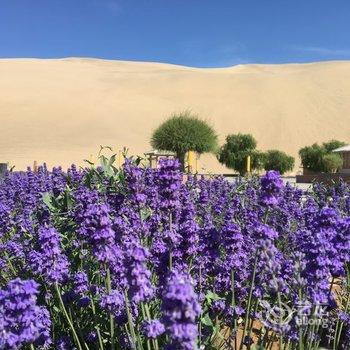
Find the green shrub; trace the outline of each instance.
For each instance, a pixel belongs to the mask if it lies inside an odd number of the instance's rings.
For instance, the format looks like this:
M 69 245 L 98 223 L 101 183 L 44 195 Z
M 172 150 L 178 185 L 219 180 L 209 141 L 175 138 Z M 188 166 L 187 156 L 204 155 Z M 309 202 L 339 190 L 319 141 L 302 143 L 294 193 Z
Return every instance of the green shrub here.
M 333 150 L 342 146 L 346 143 L 336 140 L 332 140 L 322 144 L 321 146 L 316 143 L 310 146 L 303 147 L 299 152 L 299 155 L 301 159 L 302 166 L 307 169 L 316 172 L 325 172 L 334 171 L 340 168 L 342 164 L 341 162 L 341 158 L 339 155 L 332 153 Z
M 319 172 L 323 171 L 324 167 L 323 166 L 323 158 L 327 153 L 327 152 L 324 147 L 319 145 L 316 143 L 311 146 L 307 146 L 299 150 L 299 155 L 301 159 L 302 166 L 307 169 L 312 171 Z
M 284 174 L 285 172 L 293 170 L 294 166 L 294 157 L 290 156 L 284 152 L 277 150 L 270 150 L 265 153 L 264 158 L 264 169 L 267 170 L 276 170 L 280 172 L 280 174 Z
M 323 147 L 324 147 L 327 153 L 329 153 L 336 149 L 346 145 L 346 143 L 341 141 L 332 139 L 332 140 L 323 143 Z
M 160 125 L 154 132 L 151 139 L 151 146 L 156 149 L 175 152 L 182 165 L 184 169 L 184 161 L 186 152 L 190 151 L 194 151 L 200 154 L 208 152 L 215 152 L 217 148 L 217 136 L 213 128 L 209 124 L 187 111 L 178 114 L 174 114 L 167 120 Z
M 251 158 L 251 169 L 254 170 L 261 169 L 263 165 L 263 154 L 256 150 L 257 143 L 253 136 L 249 134 L 237 134 L 227 135 L 225 144 L 221 147 L 217 157 L 220 163 L 221 163 L 228 167 L 237 171 L 242 175 L 246 174 L 247 162 L 247 157 L 250 156 Z
M 343 164 L 343 161 L 340 155 L 335 153 L 331 153 L 323 156 L 323 168 L 325 172 L 335 172 L 341 168 Z

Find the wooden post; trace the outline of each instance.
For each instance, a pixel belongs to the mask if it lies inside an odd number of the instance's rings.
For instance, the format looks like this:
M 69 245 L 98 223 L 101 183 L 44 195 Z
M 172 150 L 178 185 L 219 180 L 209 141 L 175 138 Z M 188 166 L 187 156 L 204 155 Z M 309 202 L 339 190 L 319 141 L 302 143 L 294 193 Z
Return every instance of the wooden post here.
M 7 171 L 7 163 L 0 163 L 0 179 L 4 177 Z
M 33 166 L 33 172 L 37 172 L 38 171 L 38 167 L 37 162 L 35 159 Z
M 248 154 L 246 162 L 246 166 L 247 174 L 250 174 L 251 170 L 251 156 L 249 155 Z

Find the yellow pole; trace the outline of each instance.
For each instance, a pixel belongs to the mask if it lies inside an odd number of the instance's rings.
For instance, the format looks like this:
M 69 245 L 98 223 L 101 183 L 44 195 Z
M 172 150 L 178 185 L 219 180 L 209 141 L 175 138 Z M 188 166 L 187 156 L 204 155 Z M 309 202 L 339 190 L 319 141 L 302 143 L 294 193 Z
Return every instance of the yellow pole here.
M 251 170 L 251 156 L 249 155 L 247 156 L 246 169 L 248 174 L 250 174 Z
M 195 152 L 193 151 L 188 151 L 188 170 L 191 174 L 192 173 L 194 168 Z
M 121 166 L 122 166 L 124 162 L 124 158 L 123 153 L 120 149 L 118 152 L 118 167 L 121 168 Z

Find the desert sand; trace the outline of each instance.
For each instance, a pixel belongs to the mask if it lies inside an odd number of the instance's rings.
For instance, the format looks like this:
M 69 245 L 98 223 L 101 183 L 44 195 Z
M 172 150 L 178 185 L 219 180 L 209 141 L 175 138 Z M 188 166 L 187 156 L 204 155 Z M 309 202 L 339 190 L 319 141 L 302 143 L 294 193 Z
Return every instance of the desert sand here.
M 208 121 L 216 128 L 222 142 L 227 134 L 240 132 L 253 134 L 257 138 L 259 150 L 278 149 L 288 152 L 297 158 L 296 172 L 300 171 L 297 153 L 302 146 L 335 138 L 350 142 L 350 61 L 339 61 L 305 64 L 265 65 L 249 64 L 217 69 L 201 69 L 167 64 L 76 58 L 60 59 L 0 59 L 0 66 L 0 162 L 7 162 L 23 170 L 35 160 L 39 163 L 46 162 L 49 166 L 58 165 L 66 167 L 72 163 L 83 165 L 83 160 L 98 152 L 99 145 L 108 145 L 117 150 L 127 147 L 131 154 L 142 154 L 150 149 L 149 139 L 153 129 L 173 112 L 189 109 Z M 205 155 L 200 157 L 199 170 L 209 172 L 230 172 L 218 163 L 213 155 Z

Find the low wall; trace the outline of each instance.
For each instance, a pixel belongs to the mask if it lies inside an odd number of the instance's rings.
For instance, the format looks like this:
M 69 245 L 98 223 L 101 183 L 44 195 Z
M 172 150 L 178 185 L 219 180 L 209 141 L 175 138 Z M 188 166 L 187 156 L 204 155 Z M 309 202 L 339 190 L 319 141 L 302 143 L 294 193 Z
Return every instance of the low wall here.
M 296 178 L 296 183 L 310 183 L 317 182 L 328 183 L 337 182 L 341 180 L 346 181 L 344 182 L 350 183 L 350 174 L 342 173 L 319 173 L 317 174 L 311 174 L 297 175 Z

